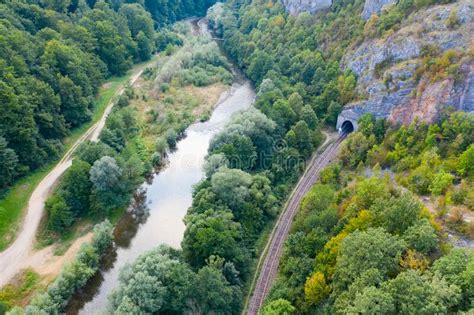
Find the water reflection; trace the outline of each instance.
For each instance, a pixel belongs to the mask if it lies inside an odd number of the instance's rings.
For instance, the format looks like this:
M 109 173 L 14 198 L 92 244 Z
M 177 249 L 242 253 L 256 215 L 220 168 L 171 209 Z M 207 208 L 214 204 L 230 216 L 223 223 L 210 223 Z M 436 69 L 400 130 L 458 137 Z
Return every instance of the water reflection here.
M 150 213 L 147 201 L 146 189 L 141 186 L 135 193 L 130 206 L 117 224 L 114 230 L 114 245 L 109 248 L 101 261 L 100 272 L 96 273 L 89 281 L 87 285 L 81 290 L 76 293 L 71 300 L 66 310 L 66 314 L 77 314 L 82 307 L 88 302 L 92 300 L 104 281 L 104 273 L 113 268 L 118 257 L 117 252 L 117 248 L 129 248 L 132 240 L 138 232 L 140 225 L 145 223 Z M 150 180 L 149 184 L 153 183 Z
M 253 103 L 255 95 L 253 87 L 249 81 L 244 79 L 238 70 L 234 69 L 238 81 L 231 87 L 230 91 L 223 94 L 211 116 L 209 121 L 194 124 L 187 129 L 185 138 L 178 142 L 176 150 L 169 153 L 168 162 L 160 171 L 145 182 L 136 194 L 131 207 L 117 225 L 114 233 L 115 241 L 115 247 L 104 257 L 104 261 L 99 273 L 88 284 L 85 289 L 74 297 L 67 309 L 67 314 L 95 314 L 104 310 L 107 305 L 107 297 L 117 285 L 120 270 L 125 264 L 133 262 L 139 255 L 163 243 L 179 249 L 185 228 L 183 219 L 192 202 L 192 187 L 204 177 L 202 168 L 210 140 L 229 120 L 234 113 L 249 107 Z
M 115 247 L 106 256 L 99 275 L 93 278 L 83 291 L 76 295 L 67 310 L 67 314 L 94 314 L 104 309 L 107 304 L 107 297 L 117 285 L 120 269 L 126 264 L 132 262 L 142 253 L 164 243 L 179 249 L 185 228 L 183 220 L 187 210 L 192 202 L 192 187 L 202 179 L 203 175 L 202 167 L 210 140 L 215 133 L 222 129 L 233 113 L 246 108 L 252 104 L 254 97 L 254 92 L 251 85 L 247 80 L 234 85 L 231 92 L 224 97 L 214 111 L 209 121 L 202 123 L 196 123 L 188 128 L 186 137 L 179 142 L 175 151 L 170 153 L 168 159 L 169 163 L 159 173 L 154 175 L 152 181 L 144 183 L 136 195 L 131 208 L 122 218 L 115 229 Z

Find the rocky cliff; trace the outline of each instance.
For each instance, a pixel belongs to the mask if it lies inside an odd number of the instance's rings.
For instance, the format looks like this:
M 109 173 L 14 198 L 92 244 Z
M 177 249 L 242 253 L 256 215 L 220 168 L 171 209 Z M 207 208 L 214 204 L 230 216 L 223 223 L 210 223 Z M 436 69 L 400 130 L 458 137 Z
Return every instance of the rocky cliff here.
M 283 4 L 285 8 L 288 13 L 293 15 L 297 14 L 301 12 L 308 12 L 312 14 L 322 10 L 330 8 L 332 4 L 332 0 L 282 0 Z
M 413 14 L 401 24 L 400 29 L 382 38 L 367 39 L 346 53 L 343 59 L 343 67 L 352 70 L 358 77 L 358 92 L 362 100 L 347 105 L 343 112 L 362 114 L 370 111 L 379 117 L 385 117 L 394 122 L 408 123 L 416 117 L 428 122 L 437 119 L 442 109 L 450 106 L 458 110 L 474 112 L 474 60 L 473 56 L 474 12 L 474 0 L 461 0 L 451 4 L 431 7 Z M 431 63 L 423 54 L 428 48 L 436 50 L 439 57 L 448 50 L 459 57 L 455 64 L 448 63 L 446 73 L 456 73 L 456 75 L 443 75 L 419 71 Z M 456 12 L 457 22 L 456 27 L 448 27 L 448 19 L 452 12 Z
M 362 14 L 362 18 L 366 20 L 369 19 L 372 14 L 377 14 L 377 16 L 381 12 L 383 7 L 389 5 L 394 4 L 398 1 L 396 0 L 366 0 L 364 4 L 364 8 Z

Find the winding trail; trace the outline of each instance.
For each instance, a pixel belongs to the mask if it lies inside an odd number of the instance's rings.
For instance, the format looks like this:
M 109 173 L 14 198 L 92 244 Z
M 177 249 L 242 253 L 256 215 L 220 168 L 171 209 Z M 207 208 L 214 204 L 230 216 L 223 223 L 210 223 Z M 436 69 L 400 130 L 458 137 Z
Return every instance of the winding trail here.
M 336 140 L 328 145 L 322 153 L 313 158 L 291 195 L 273 230 L 269 240 L 260 259 L 257 269 L 256 276 L 256 280 L 250 300 L 246 306 L 245 313 L 253 315 L 257 315 L 260 308 L 263 304 L 278 270 L 279 260 L 283 247 L 285 241 L 289 232 L 293 219 L 299 208 L 300 203 L 305 195 L 317 181 L 321 170 L 331 162 L 338 152 L 340 143 L 346 138 L 347 134 L 341 134 Z
M 10 280 L 24 268 L 31 266 L 35 252 L 34 247 L 35 238 L 44 210 L 44 204 L 48 196 L 57 181 L 72 164 L 73 154 L 79 145 L 87 140 L 97 142 L 100 134 L 105 125 L 106 120 L 114 105 L 114 100 L 112 99 L 104 111 L 102 117 L 83 134 L 70 148 L 56 165 L 43 179 L 35 189 L 30 197 L 24 218 L 21 227 L 21 231 L 17 236 L 15 240 L 7 249 L 0 253 L 0 288 L 7 284 Z M 133 85 L 141 75 L 145 66 L 141 66 L 129 79 L 130 85 Z M 125 89 L 125 83 L 116 93 L 116 96 L 122 95 Z

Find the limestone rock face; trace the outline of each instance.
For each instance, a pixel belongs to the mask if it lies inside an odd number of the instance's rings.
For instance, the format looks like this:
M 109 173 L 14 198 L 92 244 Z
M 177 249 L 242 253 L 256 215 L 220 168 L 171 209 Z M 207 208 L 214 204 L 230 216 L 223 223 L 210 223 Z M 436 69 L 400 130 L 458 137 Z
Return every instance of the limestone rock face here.
M 286 10 L 290 14 L 295 15 L 302 12 L 308 12 L 312 14 L 322 10 L 330 8 L 332 4 L 332 0 L 283 0 L 283 4 Z
M 466 83 L 464 87 L 464 89 L 461 95 L 459 109 L 468 112 L 473 112 L 474 114 L 474 64 L 471 64 L 470 67 L 469 71 L 469 75 L 467 76 Z
M 442 109 L 448 106 L 468 112 L 474 112 L 474 58 L 470 57 L 464 58 L 460 66 L 460 78 L 456 80 L 446 79 L 433 82 L 428 78 L 414 79 L 415 72 L 422 62 L 422 48 L 432 46 L 437 47 L 440 53 L 450 49 L 467 52 L 471 49 L 473 33 L 474 35 L 474 2 L 470 0 L 460 0 L 454 3 L 430 7 L 425 10 L 420 10 L 402 23 L 400 29 L 382 38 L 367 39 L 346 53 L 342 61 L 343 68 L 352 70 L 357 76 L 357 91 L 363 100 L 346 105 L 342 113 L 347 112 L 362 114 L 370 111 L 378 117 L 387 118 L 393 122 L 408 123 L 416 117 L 427 122 L 431 122 L 437 119 Z M 456 11 L 459 23 L 456 28 L 451 29 L 446 26 L 446 21 L 452 11 Z
M 398 1 L 396 0 L 365 0 L 364 7 L 362 14 L 362 18 L 366 20 L 368 20 L 372 14 L 376 14 L 379 15 L 382 10 L 383 6 L 394 4 Z

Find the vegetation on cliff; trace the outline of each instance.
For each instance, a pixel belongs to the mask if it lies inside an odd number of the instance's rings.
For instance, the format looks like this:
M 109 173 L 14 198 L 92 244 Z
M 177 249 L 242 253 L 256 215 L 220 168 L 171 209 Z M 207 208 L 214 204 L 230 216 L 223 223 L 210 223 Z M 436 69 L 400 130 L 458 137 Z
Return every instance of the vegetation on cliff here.
M 324 170 L 319 183 L 306 195 L 287 241 L 278 278 L 268 300 L 268 304 L 283 299 L 291 303 L 297 314 L 311 314 L 315 312 L 342 313 L 364 313 L 373 311 L 379 314 L 414 313 L 425 314 L 467 310 L 471 308 L 474 258 L 468 250 L 454 248 L 447 236 L 451 228 L 472 237 L 472 224 L 464 223 L 459 214 L 472 209 L 473 178 L 470 169 L 474 163 L 472 152 L 474 138 L 473 115 L 454 111 L 439 123 L 431 125 L 415 122 L 410 125 L 387 129 L 368 114 L 361 119 L 359 131 L 350 135 L 341 152 L 341 161 Z M 430 193 L 434 202 L 426 202 L 427 197 Z

